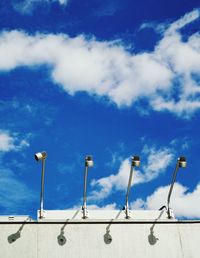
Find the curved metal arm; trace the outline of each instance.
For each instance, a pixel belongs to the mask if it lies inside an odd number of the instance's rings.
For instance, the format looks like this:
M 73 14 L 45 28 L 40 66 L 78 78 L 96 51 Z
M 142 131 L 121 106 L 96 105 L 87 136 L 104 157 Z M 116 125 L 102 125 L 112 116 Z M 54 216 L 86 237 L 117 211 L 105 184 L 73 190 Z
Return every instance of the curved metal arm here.
M 129 204 L 128 202 L 129 196 L 131 185 L 133 174 L 133 168 L 134 166 L 138 166 L 140 165 L 140 161 L 139 156 L 133 156 L 132 159 L 131 168 L 129 177 L 127 191 L 126 195 L 125 210 L 126 217 L 127 219 L 130 218 Z
M 129 177 L 127 190 L 126 197 L 125 210 L 126 218 L 129 218 L 130 217 L 129 212 L 129 204 L 128 202 L 130 190 L 133 174 L 133 165 L 131 165 L 131 168 Z
M 170 206 L 170 200 L 174 184 L 176 180 L 177 173 L 179 168 L 179 162 L 178 160 L 173 174 L 173 175 L 171 184 L 167 199 L 167 210 L 168 218 L 171 218 L 170 209 L 169 204 Z
M 173 216 L 171 216 L 170 207 L 170 200 L 171 196 L 175 181 L 176 181 L 177 174 L 179 167 L 185 168 L 186 166 L 186 159 L 185 157 L 181 157 L 177 159 L 177 163 L 174 171 L 171 184 L 170 189 L 168 194 L 167 203 L 167 211 L 168 217 L 169 219 Z

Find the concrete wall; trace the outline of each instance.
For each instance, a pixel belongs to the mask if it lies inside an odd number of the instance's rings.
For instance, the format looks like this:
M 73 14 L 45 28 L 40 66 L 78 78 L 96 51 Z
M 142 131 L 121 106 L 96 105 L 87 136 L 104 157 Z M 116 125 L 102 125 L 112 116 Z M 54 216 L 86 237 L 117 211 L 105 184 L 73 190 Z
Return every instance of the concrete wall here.
M 0 221 L 0 258 L 62 258 L 66 257 L 75 258 L 103 258 L 107 257 L 124 258 L 134 257 L 139 258 L 144 258 L 148 257 L 156 258 L 160 257 L 167 258 L 200 258 L 200 245 L 199 241 L 200 233 L 200 221 L 154 220 L 156 221 L 146 220 L 98 220 L 92 220 L 87 220 L 52 221 L 28 222 L 23 223 L 19 221 L 6 222 Z

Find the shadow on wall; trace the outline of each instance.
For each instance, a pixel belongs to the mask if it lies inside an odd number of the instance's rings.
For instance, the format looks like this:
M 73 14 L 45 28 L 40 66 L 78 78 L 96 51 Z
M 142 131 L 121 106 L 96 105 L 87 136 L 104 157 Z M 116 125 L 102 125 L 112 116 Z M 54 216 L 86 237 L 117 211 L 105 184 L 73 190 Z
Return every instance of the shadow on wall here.
M 148 236 L 148 241 L 150 245 L 155 245 L 159 239 L 159 238 L 156 237 L 154 233 L 154 230 L 156 222 L 157 221 L 159 220 L 164 212 L 164 210 L 162 210 L 159 215 L 157 219 L 156 219 L 154 224 L 150 227 L 150 234 Z
M 69 220 L 70 219 L 67 219 L 64 225 L 61 227 L 60 232 L 60 233 L 57 237 L 57 241 L 60 246 L 62 246 L 66 244 L 67 240 L 64 234 L 65 234 L 65 227 L 66 227 Z M 72 218 L 73 219 L 75 218 L 80 211 L 80 209 L 76 211 Z
M 161 218 L 164 211 L 165 210 L 162 210 L 159 215 L 158 217 L 150 228 L 150 233 L 148 236 L 148 241 L 150 245 L 155 245 L 159 239 L 160 238 L 157 238 L 154 231 L 155 229 L 156 222 Z M 120 210 L 119 212 L 113 220 L 112 218 L 109 224 L 108 224 L 106 228 L 106 232 L 103 236 L 104 243 L 108 245 L 109 243 L 110 245 L 113 240 L 112 236 L 110 232 L 110 231 L 112 223 L 116 218 L 117 220 L 123 210 Z M 7 240 L 9 244 L 11 244 L 18 240 L 21 236 L 21 233 L 26 223 L 27 222 L 32 219 L 28 218 L 22 223 L 22 224 L 18 230 L 18 231 L 8 236 Z M 68 218 L 62 227 L 61 226 L 60 233 L 57 237 L 57 241 L 60 246 L 64 246 L 66 244 L 67 240 L 65 236 L 65 229 L 68 224 L 69 220 Z M 73 216 L 72 219 L 74 219 L 80 211 L 81 210 L 77 210 Z
M 112 237 L 110 233 L 110 230 L 113 220 L 117 219 L 123 211 L 121 210 L 120 210 L 116 217 L 110 221 L 110 222 L 106 228 L 106 232 L 103 237 L 105 245 L 106 244 L 110 244 L 112 241 Z M 66 244 L 67 240 L 65 236 L 65 229 L 68 223 L 69 219 L 68 218 L 63 226 L 62 226 L 60 230 L 60 234 L 57 237 L 57 241 L 60 246 L 64 246 Z M 72 219 L 74 219 L 80 211 L 81 210 L 77 210 L 73 216 Z
M 18 231 L 17 232 L 10 235 L 9 235 L 7 239 L 9 244 L 12 244 L 13 243 L 21 237 L 21 233 L 27 221 L 32 220 L 29 218 L 28 217 L 20 227 Z
M 110 221 L 110 225 L 109 223 L 108 226 L 106 228 L 106 233 L 104 235 L 104 240 L 105 244 L 110 244 L 112 241 L 112 237 L 110 233 L 110 228 L 112 224 L 112 222 L 113 220 L 118 218 L 120 215 L 122 211 L 123 210 L 120 210 L 116 217 Z

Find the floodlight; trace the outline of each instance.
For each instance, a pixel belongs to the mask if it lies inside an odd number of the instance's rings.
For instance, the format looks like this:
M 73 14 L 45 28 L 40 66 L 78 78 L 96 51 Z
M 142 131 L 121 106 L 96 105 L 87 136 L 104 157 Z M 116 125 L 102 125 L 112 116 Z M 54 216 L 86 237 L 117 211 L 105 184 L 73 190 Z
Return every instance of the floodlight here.
M 86 156 L 85 161 L 85 166 L 88 167 L 93 167 L 93 161 L 92 156 Z
M 124 208 L 125 210 L 126 217 L 127 219 L 130 218 L 130 213 L 128 200 L 129 196 L 130 190 L 133 174 L 133 168 L 135 167 L 139 167 L 140 165 L 140 160 L 139 156 L 133 156 L 131 160 L 131 168 L 129 178 L 127 190 L 126 197 L 126 203 Z
M 47 154 L 44 150 L 43 152 L 36 153 L 34 156 L 36 161 L 44 160 L 47 156 Z
M 84 181 L 84 185 L 83 200 L 83 204 L 82 208 L 83 212 L 83 219 L 84 219 L 88 218 L 88 214 L 86 202 L 86 197 L 87 183 L 88 167 L 93 167 L 93 160 L 91 155 L 87 155 L 89 156 L 86 156 L 85 161 L 85 166 Z
M 139 156 L 133 156 L 132 159 L 132 166 L 139 167 L 140 165 L 140 160 Z
M 170 188 L 168 195 L 167 202 L 167 209 L 168 219 L 173 218 L 171 209 L 170 208 L 170 200 L 174 184 L 176 180 L 177 174 L 179 167 L 181 168 L 185 168 L 187 164 L 186 159 L 186 158 L 182 156 L 177 159 L 177 161 L 176 165 L 173 175 L 172 180 Z
M 186 158 L 185 157 L 181 157 L 178 159 L 179 165 L 179 167 L 185 168 L 187 165 Z
M 42 168 L 41 183 L 40 201 L 40 219 L 44 218 L 44 212 L 43 208 L 44 200 L 44 176 L 45 166 L 45 162 L 47 155 L 48 154 L 44 151 L 42 152 L 36 153 L 34 156 L 36 161 L 40 161 L 41 159 L 42 163 Z

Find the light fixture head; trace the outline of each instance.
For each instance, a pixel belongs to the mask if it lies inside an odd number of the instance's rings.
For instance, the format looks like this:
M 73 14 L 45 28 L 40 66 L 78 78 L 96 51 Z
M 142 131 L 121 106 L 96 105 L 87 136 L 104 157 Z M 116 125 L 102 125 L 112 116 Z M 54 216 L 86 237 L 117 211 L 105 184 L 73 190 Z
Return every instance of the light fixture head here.
M 179 166 L 179 167 L 184 168 L 187 166 L 186 158 L 182 156 L 178 158 Z
M 93 160 L 91 155 L 87 155 L 89 156 L 86 156 L 85 161 L 85 166 L 88 167 L 93 167 L 93 163 L 94 165 Z
M 47 155 L 47 154 L 44 150 L 43 152 L 39 152 L 34 155 L 36 161 L 38 161 L 46 159 Z
M 139 167 L 140 165 L 140 157 L 138 156 L 133 156 L 132 159 L 132 166 L 134 166 Z

